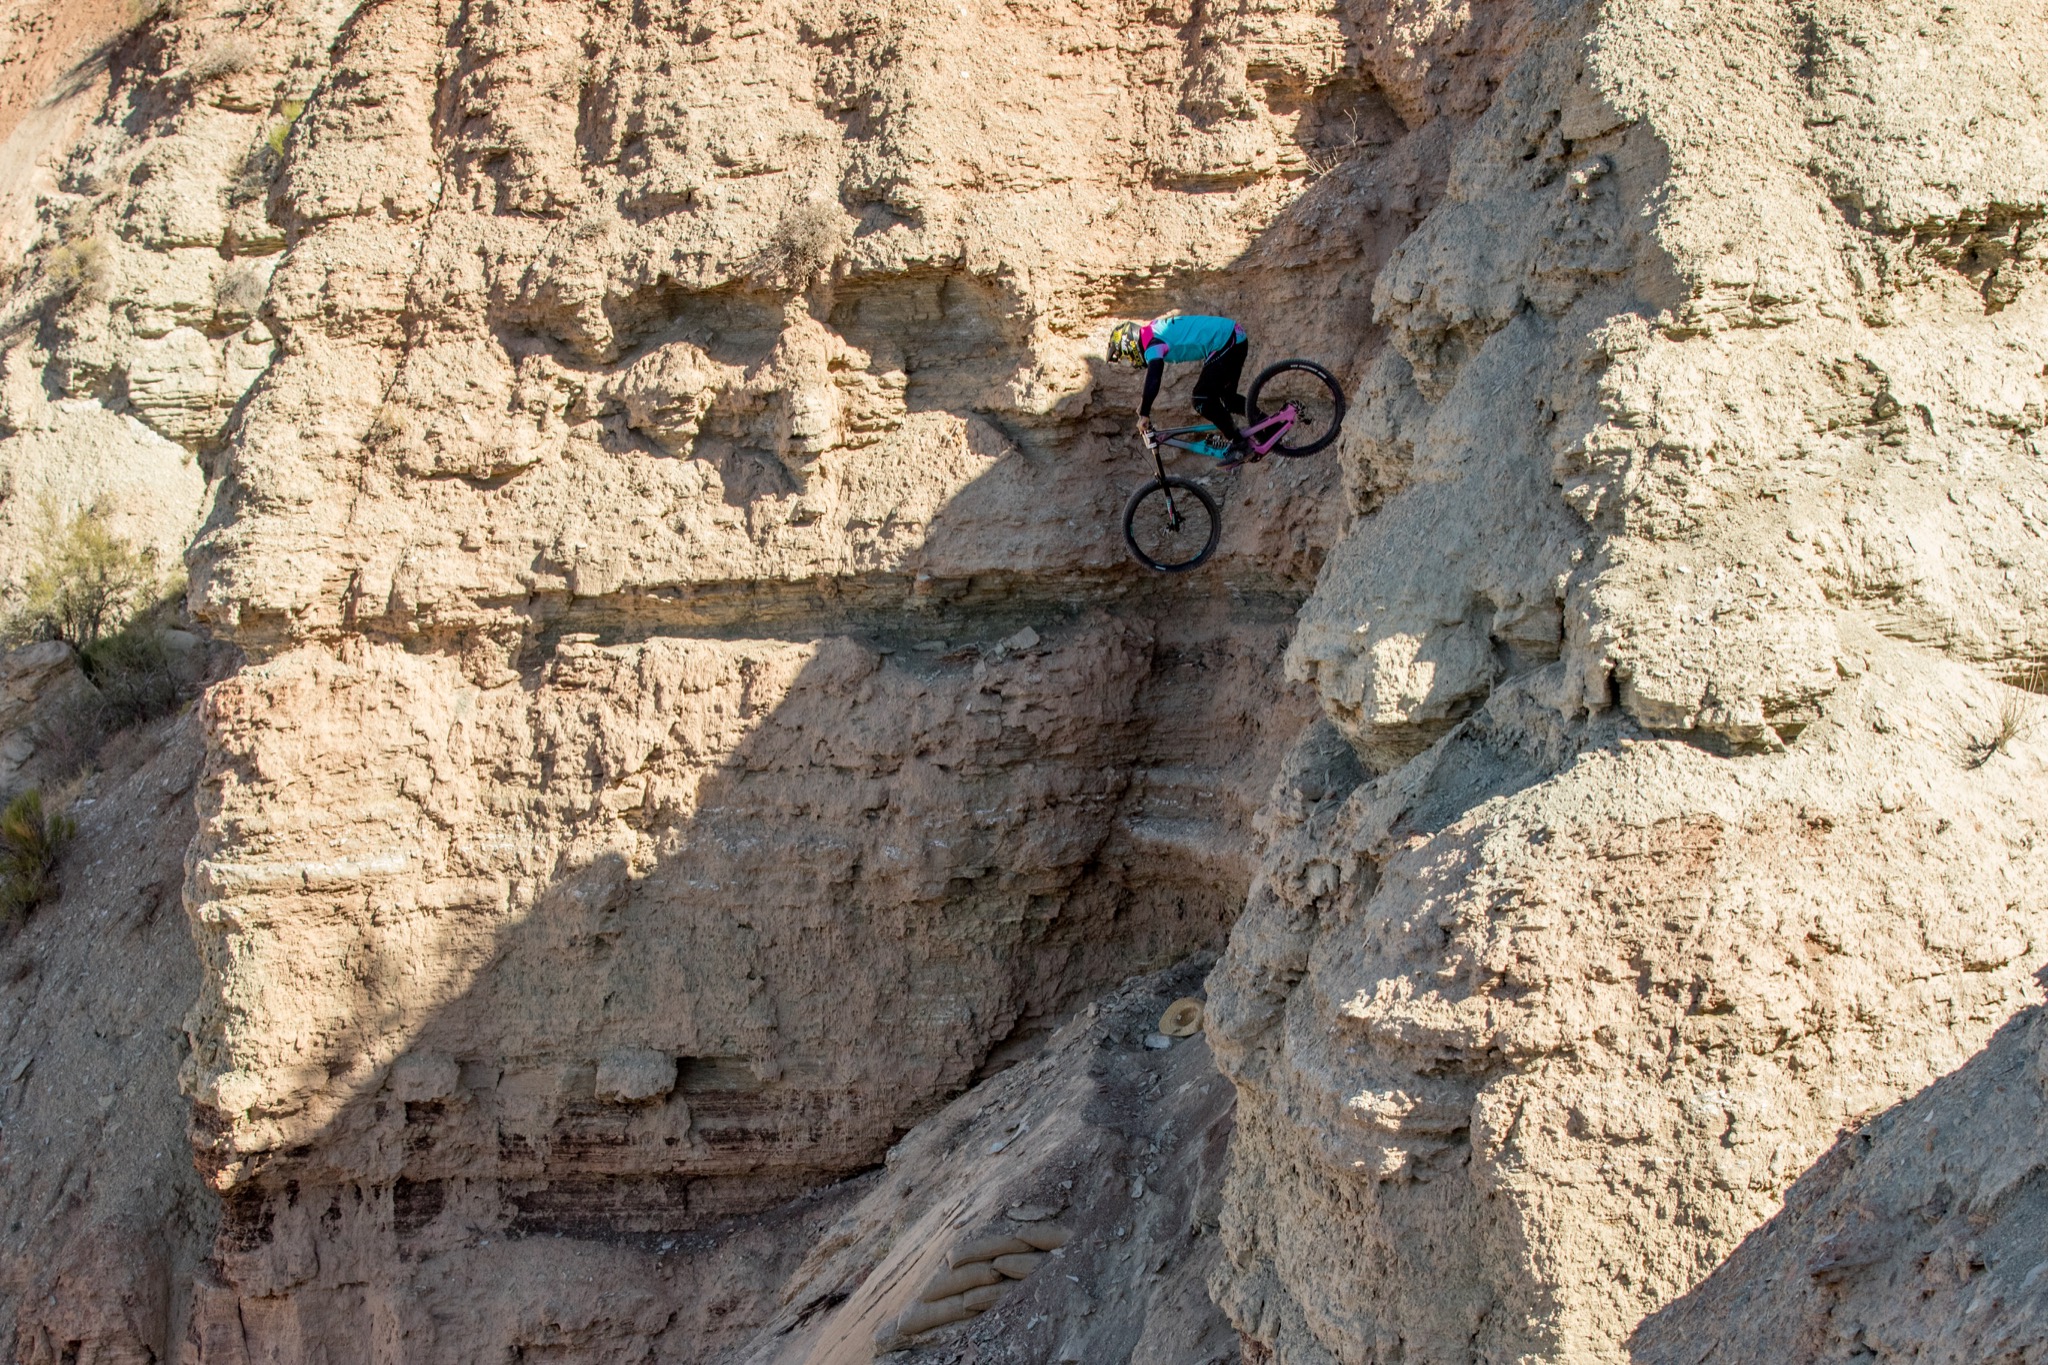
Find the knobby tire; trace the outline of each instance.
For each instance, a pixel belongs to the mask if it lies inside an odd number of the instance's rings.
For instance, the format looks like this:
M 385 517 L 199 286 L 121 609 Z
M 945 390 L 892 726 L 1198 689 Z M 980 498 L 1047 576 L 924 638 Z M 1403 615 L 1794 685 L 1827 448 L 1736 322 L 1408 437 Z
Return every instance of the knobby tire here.
M 1347 406 L 1337 380 L 1321 366 L 1303 359 L 1288 359 L 1268 367 L 1255 378 L 1247 394 L 1248 422 L 1254 426 L 1284 409 L 1289 401 L 1295 402 L 1301 414 L 1298 422 L 1274 448 L 1282 456 L 1298 458 L 1323 450 L 1336 438 Z
M 1123 515 L 1123 529 L 1128 548 L 1139 562 L 1156 571 L 1166 573 L 1186 572 L 1201 565 L 1214 553 L 1220 538 L 1221 518 L 1217 500 L 1204 488 L 1188 479 L 1172 476 L 1148 481 L 1131 495 Z M 1168 526 L 1168 485 L 1173 491 L 1173 502 L 1182 524 L 1178 529 Z M 1192 557 L 1180 558 L 1180 551 L 1199 544 Z

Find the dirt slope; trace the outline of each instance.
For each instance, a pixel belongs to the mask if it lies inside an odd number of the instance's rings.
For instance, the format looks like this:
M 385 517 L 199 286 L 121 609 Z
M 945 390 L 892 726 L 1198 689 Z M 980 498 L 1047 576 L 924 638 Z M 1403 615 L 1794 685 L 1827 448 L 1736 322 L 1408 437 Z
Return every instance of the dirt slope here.
M 2048 654 L 2048 310 L 2042 28 L 2021 2 L 1418 0 L 1147 9 L 1108 2 L 274 0 L 177 6 L 135 25 L 50 104 L 48 64 L 7 77 L 41 159 L 0 305 L 0 595 L 16 590 L 49 517 L 85 507 L 190 567 L 193 616 L 243 660 L 193 710 L 107 759 L 63 901 L 12 941 L 6 1160 L 26 1163 L 0 1294 L 23 1360 L 816 1360 L 901 1348 L 930 1360 L 1578 1361 L 1707 1355 L 1985 1359 L 2024 1350 L 2047 1290 L 2022 1235 L 2039 1169 L 2025 1059 L 2045 948 L 2036 667 Z M 1145 470 L 1127 435 L 1138 380 L 1099 359 L 1110 321 L 1177 308 L 1233 312 L 1265 360 L 1313 355 L 1354 395 L 1335 451 L 1222 476 L 1224 545 L 1201 573 L 1163 580 L 1128 562 L 1115 517 Z M 59 761 L 17 656 L 0 781 L 17 785 Z M 1142 1024 L 1196 976 L 1146 976 L 1218 951 L 1200 1037 L 1148 1049 Z M 175 867 L 191 951 L 138 908 Z M 907 1320 L 952 1273 L 985 1317 Z M 1905 1140 L 1930 1100 L 1980 1094 L 1966 1121 Z

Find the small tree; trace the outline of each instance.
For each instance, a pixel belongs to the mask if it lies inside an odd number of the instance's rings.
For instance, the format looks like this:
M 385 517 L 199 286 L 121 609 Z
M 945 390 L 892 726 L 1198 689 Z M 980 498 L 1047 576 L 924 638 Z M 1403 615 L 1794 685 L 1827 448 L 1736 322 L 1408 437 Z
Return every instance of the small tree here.
M 161 596 L 168 584 L 154 548 L 134 546 L 109 530 L 104 515 L 94 508 L 51 527 L 35 566 L 25 579 L 20 606 L 4 630 L 10 645 L 57 638 L 83 652 Z
M 15 922 L 23 919 L 56 891 L 54 871 L 64 849 L 76 832 L 75 822 L 61 814 L 46 813 L 40 791 L 29 788 L 0 809 L 0 920 Z

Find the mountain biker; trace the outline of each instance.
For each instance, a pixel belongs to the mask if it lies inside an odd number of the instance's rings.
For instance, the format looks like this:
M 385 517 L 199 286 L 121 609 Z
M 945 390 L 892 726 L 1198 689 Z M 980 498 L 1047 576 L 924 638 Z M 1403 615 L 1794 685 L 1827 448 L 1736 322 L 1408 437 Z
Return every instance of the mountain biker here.
M 1256 456 L 1240 434 L 1232 415 L 1245 412 L 1245 401 L 1238 388 L 1248 350 L 1247 330 L 1231 318 L 1208 315 L 1173 315 L 1141 324 L 1124 320 L 1111 329 L 1107 354 L 1109 362 L 1143 366 L 1147 371 L 1139 409 L 1138 429 L 1142 436 L 1151 434 L 1150 411 L 1160 389 L 1166 363 L 1202 362 L 1191 397 L 1191 405 L 1199 415 L 1215 425 L 1229 443 L 1218 467 L 1229 470 Z

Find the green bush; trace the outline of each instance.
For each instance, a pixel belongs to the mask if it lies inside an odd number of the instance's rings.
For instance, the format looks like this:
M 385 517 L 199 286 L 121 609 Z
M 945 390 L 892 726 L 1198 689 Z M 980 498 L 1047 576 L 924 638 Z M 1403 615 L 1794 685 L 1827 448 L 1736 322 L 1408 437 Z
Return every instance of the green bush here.
M 75 822 L 62 814 L 46 813 L 41 792 L 32 788 L 20 794 L 0 810 L 0 919 L 17 923 L 56 892 L 55 869 L 67 844 L 76 833 Z
M 301 100 L 285 100 L 281 107 L 281 121 L 272 127 L 265 139 L 267 147 L 280 158 L 283 154 L 290 131 L 305 107 L 305 102 Z
M 53 516 L 38 559 L 25 582 L 18 607 L 0 630 L 0 645 L 13 646 L 41 640 L 62 640 L 70 645 L 97 694 L 73 708 L 62 723 L 89 755 L 106 735 L 175 710 L 185 699 L 187 689 L 167 632 L 176 614 L 177 577 L 162 572 L 154 549 L 136 547 L 111 532 L 99 511 L 87 511 L 65 523 Z
M 152 619 L 138 619 L 80 650 L 80 665 L 99 693 L 100 720 L 107 730 L 118 730 L 173 712 L 185 699 L 184 685 L 178 674 L 164 627 Z
M 153 548 L 137 547 L 111 532 L 99 510 L 88 510 L 63 523 L 54 518 L 35 565 L 24 582 L 20 603 L 0 634 L 8 646 L 52 639 L 63 640 L 82 652 L 135 617 L 137 613 L 161 599 L 173 586 Z

